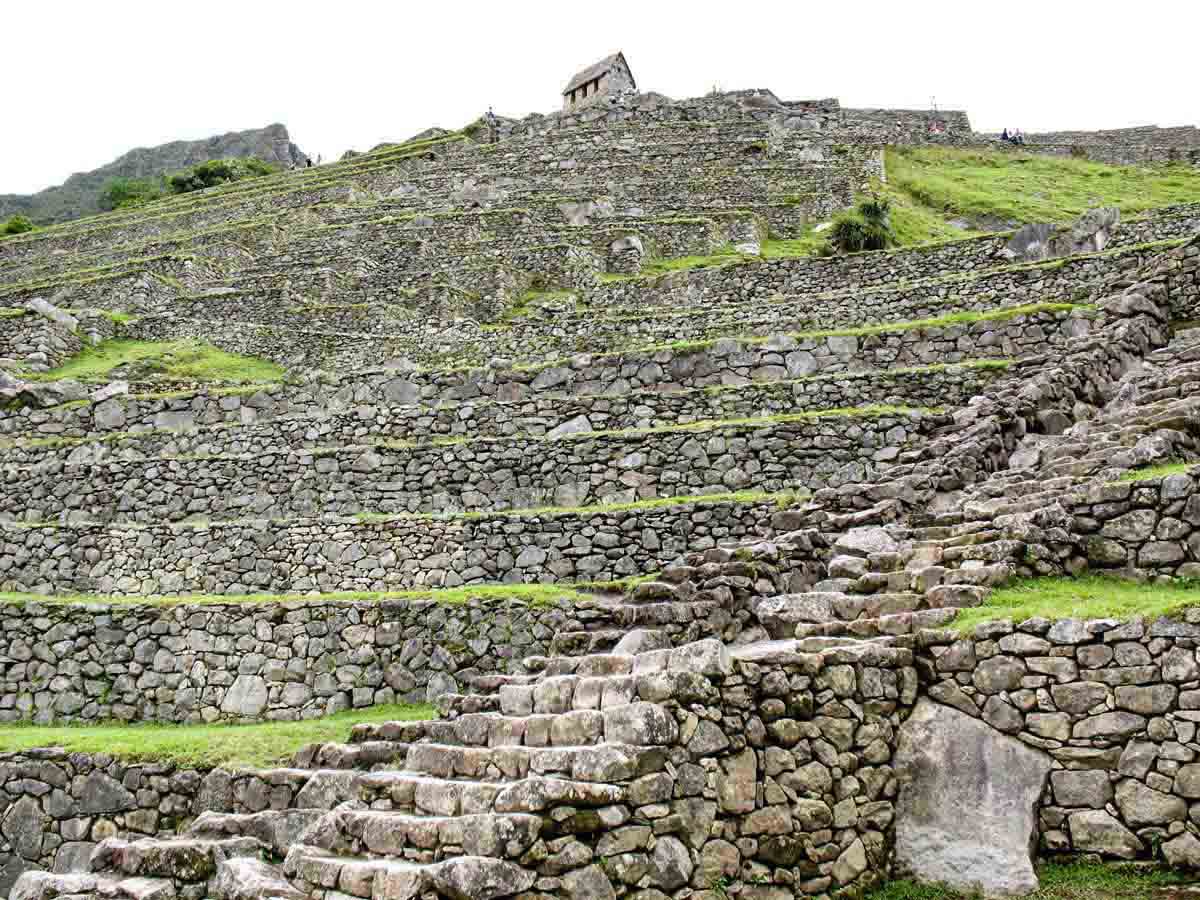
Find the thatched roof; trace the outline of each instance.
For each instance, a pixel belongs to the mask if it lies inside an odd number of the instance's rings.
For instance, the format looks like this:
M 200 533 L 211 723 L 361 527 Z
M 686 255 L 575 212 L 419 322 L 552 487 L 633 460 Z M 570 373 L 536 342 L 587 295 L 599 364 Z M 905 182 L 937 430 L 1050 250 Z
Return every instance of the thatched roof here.
M 617 52 L 584 69 L 572 77 L 562 92 L 564 96 L 584 84 L 593 80 L 611 71 L 620 62 L 626 70 L 631 72 L 621 52 Z

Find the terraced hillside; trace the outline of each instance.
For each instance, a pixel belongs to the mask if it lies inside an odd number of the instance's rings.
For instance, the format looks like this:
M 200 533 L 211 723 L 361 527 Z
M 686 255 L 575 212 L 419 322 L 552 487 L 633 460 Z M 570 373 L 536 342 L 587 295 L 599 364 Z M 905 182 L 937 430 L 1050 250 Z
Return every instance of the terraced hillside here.
M 129 754 L 24 748 L 0 758 L 0 891 L 14 898 L 448 898 L 841 896 L 898 874 L 1013 891 L 1036 885 L 1028 847 L 1200 865 L 1197 620 L 1186 588 L 1146 619 L 1135 603 L 1112 618 L 988 617 L 1017 578 L 1065 578 L 1096 570 L 1175 580 L 1200 574 L 1196 376 L 1200 206 L 1168 202 L 1086 235 L 1089 250 L 1030 262 L 1012 232 L 848 256 L 809 256 L 822 224 L 872 184 L 889 184 L 888 160 L 931 158 L 976 141 L 962 117 L 781 102 L 747 91 L 675 103 L 649 96 L 507 126 L 494 144 L 470 130 L 0 240 L 0 597 L 0 720 L 44 724 L 159 723 L 188 727 L 315 720 L 364 711 L 348 740 L 308 744 L 278 769 L 232 768 Z M 911 174 L 885 188 L 907 196 L 939 234 L 957 210 L 922 200 Z M 370 707 L 436 701 L 439 719 L 380 722 Z M 1198 176 L 1169 172 L 1164 201 L 1188 199 Z

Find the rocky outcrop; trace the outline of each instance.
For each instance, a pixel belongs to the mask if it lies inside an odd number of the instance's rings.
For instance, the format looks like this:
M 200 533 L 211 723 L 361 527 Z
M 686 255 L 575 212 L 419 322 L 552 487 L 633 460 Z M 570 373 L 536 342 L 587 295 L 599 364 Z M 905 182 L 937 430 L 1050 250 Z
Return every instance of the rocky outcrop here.
M 62 222 L 99 212 L 98 197 L 103 185 L 110 179 L 119 177 L 132 178 L 153 177 L 212 159 L 254 157 L 286 167 L 306 158 L 299 147 L 291 141 L 287 128 L 281 124 L 272 124 L 263 128 L 234 132 L 193 141 L 176 141 L 155 147 L 131 150 L 112 162 L 95 170 L 73 174 L 62 184 L 31 195 L 0 195 L 0 220 L 16 213 L 26 215 L 39 225 Z
M 1016 231 L 999 255 L 1017 262 L 1033 262 L 1082 253 L 1100 252 L 1108 246 L 1113 228 L 1118 224 L 1120 217 L 1119 209 L 1111 207 L 1089 209 L 1068 227 L 1045 223 L 1036 223 L 1025 225 Z

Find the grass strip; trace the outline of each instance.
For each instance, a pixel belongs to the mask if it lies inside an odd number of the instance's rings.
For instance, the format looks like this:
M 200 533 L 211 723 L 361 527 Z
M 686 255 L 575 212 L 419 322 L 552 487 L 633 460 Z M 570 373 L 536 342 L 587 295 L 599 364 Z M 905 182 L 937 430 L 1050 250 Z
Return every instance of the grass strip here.
M 1150 619 L 1177 614 L 1186 609 L 1200 605 L 1200 582 L 1183 580 L 1147 584 L 1101 575 L 1090 575 L 1076 578 L 1045 577 L 1019 580 L 995 590 L 981 606 L 962 610 L 952 624 L 953 629 L 968 632 L 983 622 L 1007 619 L 1017 623 L 1036 616 L 1054 620 L 1067 618 L 1090 619 L 1109 618 L 1123 620 L 1139 617 Z
M 108 754 L 123 760 L 173 763 L 182 767 L 262 768 L 280 764 L 306 744 L 348 740 L 354 724 L 393 721 L 412 721 L 436 718 L 437 714 L 432 705 L 394 704 L 345 711 L 323 718 L 291 722 L 195 725 L 141 723 L 137 724 L 61 725 L 8 724 L 0 727 L 0 753 L 55 747 L 76 753 Z
M 50 605 L 98 604 L 104 606 L 151 605 L 188 605 L 345 602 L 428 601 L 448 605 L 465 605 L 474 601 L 509 600 L 530 605 L 552 605 L 560 601 L 573 602 L 586 602 L 594 599 L 594 592 L 621 590 L 633 582 L 625 580 L 599 583 L 527 584 L 502 585 L 492 584 L 448 588 L 383 592 L 378 591 L 225 595 L 211 594 L 109 596 L 89 594 L 48 595 L 16 592 L 0 592 L 0 604 L 24 605 L 31 603 Z
M 1159 867 L 1149 867 L 1139 864 L 1106 864 L 1095 862 L 1042 862 L 1037 869 L 1041 887 L 1024 900 L 1157 900 L 1182 900 L 1183 896 L 1169 889 L 1174 886 L 1197 883 L 1194 875 Z M 964 893 L 936 885 L 919 885 L 911 881 L 897 881 L 869 891 L 863 900 L 977 900 L 981 896 L 977 892 Z

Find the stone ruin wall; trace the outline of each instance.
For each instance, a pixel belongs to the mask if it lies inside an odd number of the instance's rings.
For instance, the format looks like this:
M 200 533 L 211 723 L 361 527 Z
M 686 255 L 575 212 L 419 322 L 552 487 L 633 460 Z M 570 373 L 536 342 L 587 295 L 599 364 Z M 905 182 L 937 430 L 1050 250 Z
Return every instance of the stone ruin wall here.
M 597 758 L 593 762 L 607 782 L 628 787 L 628 802 L 595 813 L 586 809 L 549 844 L 556 878 L 574 893 L 579 884 L 612 882 L 619 896 L 627 895 L 648 873 L 663 896 L 681 898 L 723 886 L 768 899 L 868 885 L 880 879 L 890 860 L 890 833 L 899 786 L 891 764 L 899 727 L 917 697 L 917 674 L 910 651 L 787 654 L 758 661 L 734 661 L 711 641 L 637 656 L 623 688 L 600 696 L 584 689 L 587 679 L 568 674 L 551 680 L 541 689 L 510 692 L 504 702 L 510 712 L 570 714 L 571 728 L 523 738 L 527 747 L 580 739 L 574 731 L 651 747 L 629 762 Z M 101 754 L 66 754 L 54 750 L 0 756 L 0 784 L 9 800 L 0 835 L 0 888 L 6 888 L 24 868 L 68 869 L 82 861 L 103 837 L 171 836 L 182 823 L 204 812 L 256 812 L 269 809 L 328 809 L 356 773 L 347 771 L 342 785 L 297 769 L 244 773 L 124 763 Z M 404 726 L 405 738 L 449 728 L 466 738 L 474 724 L 470 717 Z M 752 883 L 738 881 L 744 865 L 754 874 Z
M 918 653 L 924 690 L 930 698 L 982 721 L 1048 756 L 1052 767 L 1039 804 L 1039 839 L 1042 852 L 1099 853 L 1126 859 L 1151 856 L 1160 845 L 1168 862 L 1196 866 L 1200 859 L 1200 747 L 1196 729 L 1200 718 L 1200 613 L 1191 610 L 1184 617 L 1149 621 L 1139 618 L 1128 622 L 1033 619 L 1018 623 L 1003 620 L 977 626 L 972 635 L 954 640 L 938 637 Z
M 669 769 L 612 780 L 636 784 L 627 811 L 615 813 L 598 842 L 581 836 L 562 874 L 606 860 L 602 867 L 621 892 L 651 871 L 675 871 L 656 887 L 673 897 L 686 888 L 709 891 L 716 880 L 732 888 L 746 863 L 757 880 L 743 888 L 771 897 L 869 884 L 906 864 L 894 856 L 896 812 L 906 793 L 919 790 L 897 766 L 896 751 L 915 703 L 922 696 L 988 724 L 991 743 L 1020 742 L 1037 756 L 1038 838 L 1043 852 L 1097 853 L 1128 859 L 1149 856 L 1158 845 L 1170 862 L 1195 865 L 1200 858 L 1200 745 L 1195 738 L 1200 702 L 1199 624 L 1187 619 L 1129 622 L 1068 620 L 988 623 L 966 637 L 924 631 L 915 650 L 856 647 L 820 654 L 776 654 L 760 660 L 738 660 L 721 673 L 645 672 L 630 679 L 631 696 L 658 704 L 673 718 L 660 722 Z M 200 812 L 322 807 L 332 802 L 327 789 L 301 771 L 230 773 L 117 762 L 106 756 L 40 751 L 0 758 L 0 781 L 8 799 L 0 855 L 5 879 L 25 868 L 65 868 L 86 857 L 97 840 L 110 836 L 167 835 Z M 592 708 L 573 677 L 562 677 L 549 690 L 503 701 L 514 713 Z M 601 715 L 579 718 L 578 727 L 621 728 L 620 723 Z M 348 688 L 325 703 L 344 704 L 365 688 Z M 239 692 L 245 702 L 258 702 L 258 687 Z M 415 727 L 458 728 L 454 720 Z
M 565 601 L 540 604 L 477 598 L 462 604 L 394 599 L 352 601 L 236 602 L 149 605 L 32 603 L 3 612 L 0 720 L 50 722 L 250 722 L 306 719 L 379 704 L 421 702 L 464 688 L 472 675 L 511 671 L 522 658 L 547 654 L 553 636 L 589 612 Z
M 640 509 L 567 512 L 517 518 L 500 515 L 464 518 L 385 518 L 380 521 L 302 519 L 280 522 L 263 519 L 190 525 L 156 524 L 138 527 L 79 524 L 45 527 L 0 526 L 0 590 L 53 594 L 140 595 L 282 593 L 415 590 L 489 583 L 493 584 L 613 581 L 661 569 L 690 549 L 701 550 L 725 542 L 772 534 L 777 501 L 769 499 L 702 500 Z

